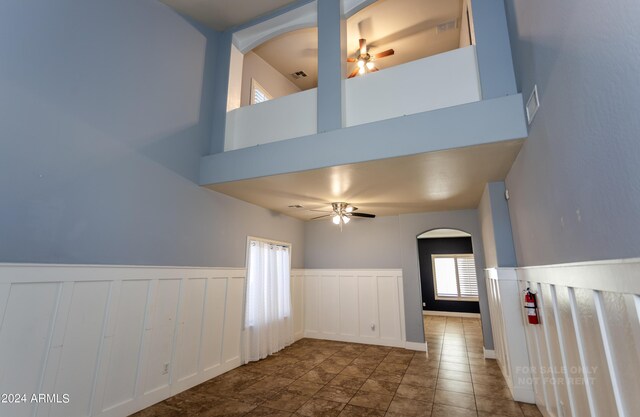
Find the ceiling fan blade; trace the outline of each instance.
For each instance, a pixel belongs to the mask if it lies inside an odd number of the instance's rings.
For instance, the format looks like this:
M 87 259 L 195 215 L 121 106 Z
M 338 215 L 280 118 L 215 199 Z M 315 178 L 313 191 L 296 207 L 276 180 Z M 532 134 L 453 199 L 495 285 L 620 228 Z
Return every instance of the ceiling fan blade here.
M 364 213 L 352 212 L 351 215 L 353 217 L 373 218 L 377 217 L 375 216 L 377 215 L 366 213 Z
M 355 77 L 358 73 L 360 69 L 359 67 L 356 67 L 353 71 L 348 77 L 348 78 L 352 78 Z
M 310 220 L 315 220 L 329 217 L 333 214 L 328 214 L 324 215 L 316 217 L 309 219 Z
M 376 72 L 380 70 L 376 67 L 375 67 L 370 70 L 368 71 L 372 72 Z
M 359 39 L 359 44 L 360 54 L 362 55 L 366 55 L 367 53 L 367 46 L 366 39 Z
M 378 59 L 393 55 L 394 55 L 395 51 L 392 49 L 388 49 L 388 50 L 375 54 L 373 58 Z
M 347 58 L 346 62 L 353 63 L 353 62 L 357 62 L 357 59 L 355 58 Z

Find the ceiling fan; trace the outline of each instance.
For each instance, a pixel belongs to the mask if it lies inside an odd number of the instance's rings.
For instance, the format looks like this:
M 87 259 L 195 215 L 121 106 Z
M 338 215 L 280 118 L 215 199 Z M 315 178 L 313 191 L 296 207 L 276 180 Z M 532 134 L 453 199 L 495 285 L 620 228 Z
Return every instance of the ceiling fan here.
M 311 220 L 316 220 L 331 217 L 334 224 L 339 225 L 342 229 L 342 225 L 349 223 L 352 217 L 371 218 L 377 217 L 373 214 L 357 212 L 358 208 L 345 202 L 335 202 L 330 205 L 332 205 L 332 210 L 310 210 L 313 211 L 319 211 L 329 213 L 310 219 Z
M 360 47 L 355 58 L 348 58 L 346 62 L 354 63 L 352 62 L 358 63 L 356 67 L 348 77 L 348 78 L 352 78 L 359 74 L 363 75 L 368 72 L 375 72 L 379 69 L 374 65 L 374 60 L 393 55 L 395 53 L 393 49 L 389 49 L 385 51 L 372 55 L 368 51 L 366 39 L 360 39 L 359 41 Z

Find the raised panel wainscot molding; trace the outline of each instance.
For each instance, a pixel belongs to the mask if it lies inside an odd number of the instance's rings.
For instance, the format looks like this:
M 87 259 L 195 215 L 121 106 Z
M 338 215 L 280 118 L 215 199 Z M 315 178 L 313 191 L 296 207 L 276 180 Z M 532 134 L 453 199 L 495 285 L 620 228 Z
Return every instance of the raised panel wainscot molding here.
M 537 294 L 541 324 L 525 326 L 537 406 L 548 416 L 614 416 L 629 417 L 638 415 L 640 407 L 637 384 L 637 371 L 640 367 L 640 258 L 636 258 L 521 268 L 516 269 L 521 291 L 528 287 Z
M 246 272 L 244 268 L 215 268 L 18 264 L 0 264 L 0 392 L 69 394 L 69 404 L 2 404 L 0 416 L 92 416 L 119 417 L 129 415 L 230 370 L 240 366 Z M 401 347 L 425 352 L 426 344 L 406 342 L 402 275 L 401 270 L 316 270 L 293 269 L 291 273 L 292 310 L 295 340 L 305 337 Z
M 297 271 L 296 280 L 302 280 L 304 336 L 312 338 L 400 347 L 416 350 L 426 351 L 426 344 L 406 342 L 402 270 L 396 269 L 371 270 L 367 269 L 307 269 Z
M 70 395 L 68 404 L 2 404 L 0 415 L 23 416 L 126 416 L 239 366 L 245 279 L 245 269 L 165 267 L 1 264 L 0 269 L 0 393 L 53 393 Z

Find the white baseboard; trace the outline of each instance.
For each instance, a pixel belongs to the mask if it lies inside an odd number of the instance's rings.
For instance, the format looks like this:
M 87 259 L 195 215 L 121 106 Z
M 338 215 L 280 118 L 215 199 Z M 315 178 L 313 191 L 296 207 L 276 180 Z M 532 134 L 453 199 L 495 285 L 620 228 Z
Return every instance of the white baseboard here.
M 396 340 L 369 338 L 348 335 L 326 334 L 315 332 L 305 332 L 303 337 L 314 339 L 339 341 L 343 342 L 376 345 L 381 346 L 405 348 L 405 349 L 423 352 L 427 352 L 427 346 L 426 342 L 421 343 Z
M 405 349 L 418 351 L 422 352 L 426 352 L 427 351 L 427 347 L 426 342 L 422 343 L 412 342 L 407 342 L 409 341 L 405 342 Z
M 513 399 L 516 401 L 532 404 L 536 404 L 535 398 L 535 394 L 532 387 L 509 387 L 511 391 Z
M 304 338 L 336 341 L 353 343 L 365 344 L 392 347 L 396 347 L 419 351 L 426 351 L 426 343 L 422 343 L 408 342 L 400 340 L 386 339 L 362 337 L 349 335 L 331 334 L 326 334 L 318 332 L 314 332 L 304 331 Z
M 484 358 L 487 359 L 496 359 L 496 355 L 495 350 L 490 350 L 483 348 Z
M 451 317 L 474 318 L 479 318 L 481 317 L 479 313 L 473 313 L 455 312 L 441 311 L 437 311 L 423 310 L 423 316 L 438 316 Z

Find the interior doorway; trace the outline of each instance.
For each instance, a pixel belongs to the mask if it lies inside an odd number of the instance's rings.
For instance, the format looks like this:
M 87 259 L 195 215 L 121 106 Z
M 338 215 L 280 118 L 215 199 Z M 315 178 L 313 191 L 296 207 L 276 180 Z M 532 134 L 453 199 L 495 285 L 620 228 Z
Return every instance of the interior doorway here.
M 471 233 L 456 229 L 439 228 L 427 231 L 417 236 L 417 240 L 423 314 L 425 318 L 425 335 L 429 332 L 429 323 L 434 324 L 438 321 L 429 321 L 428 316 L 446 316 L 479 320 L 480 314 L 476 266 Z

